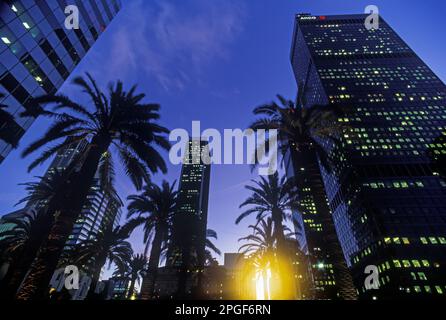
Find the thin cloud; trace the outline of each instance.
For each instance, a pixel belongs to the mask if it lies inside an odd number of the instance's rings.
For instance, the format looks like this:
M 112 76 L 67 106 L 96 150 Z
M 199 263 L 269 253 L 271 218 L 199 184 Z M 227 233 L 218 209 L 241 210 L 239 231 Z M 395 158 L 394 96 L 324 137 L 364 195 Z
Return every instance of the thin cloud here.
M 181 90 L 192 80 L 199 81 L 206 67 L 218 60 L 228 59 L 231 54 L 231 45 L 243 30 L 243 22 L 245 15 L 243 2 L 230 0 L 191 0 L 186 3 L 170 0 L 155 1 L 150 4 L 146 1 L 136 0 L 124 8 L 120 21 L 115 21 L 121 25 L 115 33 L 109 54 L 107 68 L 111 79 L 117 76 L 126 77 L 140 71 L 155 79 L 165 90 Z

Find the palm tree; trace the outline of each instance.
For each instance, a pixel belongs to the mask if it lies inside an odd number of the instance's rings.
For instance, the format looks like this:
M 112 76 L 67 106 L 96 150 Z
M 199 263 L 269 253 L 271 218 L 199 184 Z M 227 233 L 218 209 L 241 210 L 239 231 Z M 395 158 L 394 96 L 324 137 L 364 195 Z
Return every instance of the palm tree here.
M 204 251 L 200 248 L 197 248 L 196 252 L 194 256 L 196 257 L 196 262 L 199 268 L 198 272 L 197 287 L 197 293 L 199 296 L 203 296 L 203 286 L 204 274 L 205 266 L 208 266 L 214 261 L 213 254 L 214 253 L 220 256 L 221 252 L 213 242 L 213 239 L 216 240 L 218 239 L 218 235 L 216 231 L 211 229 L 207 229 L 206 231 Z
M 3 104 L 0 103 L 0 140 L 2 140 L 11 145 L 15 148 L 18 144 L 18 139 L 14 136 L 14 132 L 11 130 L 10 125 L 15 123 L 14 118 L 14 116 L 10 114 L 7 110 L 7 106 Z M 4 98 L 5 96 L 4 94 L 0 92 L 0 100 Z
M 128 264 L 128 268 L 127 275 L 129 276 L 130 280 L 130 286 L 127 299 L 131 299 L 133 295 L 135 290 L 135 286 L 137 282 L 139 283 L 141 279 L 141 278 L 145 273 L 148 261 L 145 255 L 139 254 L 137 254 L 132 257 Z
M 137 224 L 133 220 L 122 226 L 115 227 L 111 226 L 104 230 L 100 230 L 96 235 L 82 242 L 73 250 L 71 260 L 74 264 L 81 265 L 92 273 L 92 283 L 89 296 L 93 297 L 94 290 L 99 281 L 101 270 L 108 260 L 108 265 L 115 264 L 120 271 L 126 269 L 127 264 L 132 258 L 133 251 L 131 245 L 127 240 Z
M 145 94 L 135 94 L 136 86 L 127 91 L 123 90 L 123 83 L 118 81 L 116 85 L 109 87 L 108 97 L 100 91 L 95 81 L 87 73 L 87 80 L 80 77 L 73 80 L 74 84 L 80 87 L 92 101 L 92 109 L 81 105 L 62 95 L 49 95 L 36 99 L 36 107 L 29 114 L 49 117 L 55 120 L 43 137 L 32 144 L 23 152 L 24 157 L 46 146 L 51 145 L 29 166 L 30 170 L 72 143 L 87 140 L 89 145 L 83 156 L 82 164 L 78 170 L 74 170 L 69 179 L 70 187 L 62 191 L 65 198 L 63 205 L 55 209 L 56 218 L 48 239 L 36 258 L 18 294 L 19 299 L 29 299 L 42 297 L 46 293 L 38 290 L 46 287 L 56 266 L 67 239 L 84 204 L 97 171 L 102 175 L 101 180 L 113 180 L 114 166 L 113 155 L 117 154 L 126 172 L 138 190 L 150 179 L 150 173 L 161 171 L 166 173 L 166 166 L 156 147 L 168 150 L 169 144 L 164 135 L 169 131 L 156 123 L 159 118 L 159 105 L 142 103 Z M 40 105 L 53 104 L 53 111 L 46 111 Z M 67 137 L 71 138 L 61 142 L 56 142 Z
M 142 194 L 129 196 L 128 215 L 129 218 L 135 215 L 139 215 L 137 219 L 143 226 L 144 234 L 144 241 L 146 245 L 145 255 L 149 249 L 149 244 L 151 245 L 151 249 L 148 268 L 148 276 L 144 278 L 141 293 L 142 299 L 148 299 L 152 297 L 162 250 L 166 245 L 169 239 L 169 233 L 175 213 L 177 195 L 177 191 L 174 191 L 176 183 L 175 181 L 171 186 L 167 181 L 163 181 L 161 188 L 153 183 L 146 186 Z M 153 241 L 149 241 L 153 236 Z
M 219 257 L 221 254 L 221 252 L 213 242 L 212 239 L 217 240 L 218 240 L 218 235 L 216 231 L 212 229 L 208 229 L 206 230 L 205 251 L 205 265 L 209 265 L 214 259 L 213 258 L 213 253 L 217 254 Z
M 245 255 L 249 256 L 254 255 L 261 252 L 275 252 L 277 240 L 274 234 L 274 228 L 272 220 L 269 216 L 267 219 L 263 218 L 259 220 L 257 224 L 247 227 L 252 230 L 252 233 L 246 237 L 240 238 L 239 241 L 249 241 L 240 247 L 239 251 Z
M 251 127 L 255 130 L 260 129 L 277 129 L 281 153 L 284 160 L 289 153 L 296 173 L 294 180 L 297 187 L 298 198 L 303 199 L 306 195 L 303 190 L 309 187 L 314 201 L 318 207 L 318 213 L 324 232 L 324 241 L 327 254 L 333 262 L 335 280 L 338 285 L 340 295 L 342 299 L 355 299 L 356 291 L 341 248 L 329 207 L 326 202 L 326 194 L 320 187 L 323 183 L 321 167 L 328 172 L 332 172 L 331 151 L 342 147 L 339 139 L 348 128 L 338 123 L 338 118 L 343 115 L 342 107 L 335 105 L 324 106 L 320 105 L 308 106 L 305 100 L 305 88 L 300 84 L 297 104 L 278 95 L 281 106 L 274 102 L 270 104 L 261 106 L 254 110 L 254 114 L 264 117 L 254 122 Z M 298 204 L 304 212 L 303 205 Z
M 278 131 L 279 150 L 284 159 L 288 151 L 303 152 L 310 150 L 316 153 L 325 169 L 331 171 L 330 157 L 325 148 L 322 146 L 321 141 L 327 141 L 336 147 L 339 143 L 339 135 L 347 128 L 340 124 L 337 120 L 343 113 L 341 108 L 336 105 L 316 105 L 309 108 L 304 108 L 305 103 L 304 98 L 304 90 L 300 86 L 297 104 L 279 95 L 277 97 L 281 104 L 280 106 L 275 102 L 268 104 L 262 105 L 254 109 L 253 114 L 261 117 L 249 126 L 254 130 L 269 130 L 274 129 Z M 268 144 L 268 137 L 264 143 Z M 258 156 L 262 157 L 261 151 Z
M 285 232 L 283 224 L 291 218 L 289 211 L 297 207 L 298 203 L 297 191 L 293 179 L 288 179 L 284 176 L 280 178 L 278 173 L 265 177 L 260 177 L 259 181 L 252 180 L 253 185 L 249 185 L 244 188 L 252 192 L 252 195 L 240 205 L 240 208 L 251 206 L 236 219 L 236 224 L 238 224 L 244 219 L 254 213 L 256 214 L 256 219 L 259 221 L 270 216 L 274 225 L 274 237 L 277 239 L 279 251 L 285 247 Z
M 9 262 L 9 266 L 7 274 L 0 284 L 1 295 L 3 299 L 13 299 L 28 268 L 31 263 L 33 258 L 32 254 L 37 252 L 40 243 L 43 241 L 42 236 L 51 224 L 51 217 L 47 215 L 44 211 L 29 210 L 23 209 L 20 213 L 9 218 L 4 218 L 5 222 L 14 225 L 13 229 L 2 233 L 2 239 L 0 242 L 0 250 Z
M 271 217 L 261 219 L 254 225 L 249 226 L 253 233 L 245 237 L 238 240 L 247 242 L 239 248 L 239 252 L 248 257 L 247 265 L 249 270 L 248 277 L 252 271 L 259 273 L 265 283 L 268 275 L 267 272 L 271 272 L 271 274 L 277 276 L 280 271 L 277 255 L 278 251 L 277 246 L 277 238 L 275 234 L 273 221 Z M 283 226 L 285 241 L 289 242 L 297 234 L 290 231 L 289 227 Z M 264 283 L 265 295 L 263 296 L 271 298 L 270 293 L 272 291 L 266 292 L 267 284 Z M 297 246 L 294 250 L 298 250 Z

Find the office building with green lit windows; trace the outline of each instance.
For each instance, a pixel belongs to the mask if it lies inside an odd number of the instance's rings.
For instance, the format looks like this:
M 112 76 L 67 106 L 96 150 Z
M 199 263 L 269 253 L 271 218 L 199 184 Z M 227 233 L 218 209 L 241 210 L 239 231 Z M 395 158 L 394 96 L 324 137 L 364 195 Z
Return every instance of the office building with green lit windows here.
M 15 116 L 15 123 L 11 124 L 0 123 L 0 127 L 7 125 L 18 142 L 34 121 L 34 117 L 22 117 L 22 113 L 31 107 L 33 97 L 55 93 L 77 66 L 122 7 L 119 0 L 77 0 L 73 1 L 61 0 L 7 0 L 0 3 L 0 93 L 6 94 L 0 103 L 8 106 L 7 111 Z M 69 5 L 76 5 L 79 12 L 79 29 L 65 29 L 65 23 L 67 16 L 64 9 Z M 0 139 L 0 163 L 4 160 L 13 147 Z
M 361 298 L 446 298 L 446 182 L 434 168 L 428 153 L 432 149 L 438 154 L 446 154 L 446 144 L 438 143 L 438 139 L 446 130 L 446 86 L 381 17 L 378 30 L 368 30 L 365 26 L 366 15 L 315 16 L 308 14 L 296 15 L 291 57 L 296 80 L 304 88 L 305 106 L 337 104 L 345 108 L 345 115 L 337 120 L 346 126 L 339 147 L 320 141 L 331 154 L 333 169 L 330 173 L 318 165 L 322 178 L 307 186 L 310 210 L 316 207 L 310 202 L 317 198 L 319 203 L 327 200 L 341 246 Z M 365 289 L 365 267 L 375 265 L 379 270 L 379 290 Z M 318 228 L 317 211 L 303 210 L 300 215 L 305 227 Z M 317 232 L 309 233 L 305 230 L 307 244 L 309 248 L 318 236 Z

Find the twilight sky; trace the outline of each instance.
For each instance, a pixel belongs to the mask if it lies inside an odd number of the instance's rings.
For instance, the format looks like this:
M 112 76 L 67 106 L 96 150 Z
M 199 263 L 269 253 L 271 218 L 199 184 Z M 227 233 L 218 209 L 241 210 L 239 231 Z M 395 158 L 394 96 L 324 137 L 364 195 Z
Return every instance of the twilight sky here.
M 252 120 L 251 110 L 256 106 L 272 100 L 278 93 L 291 98 L 295 96 L 296 87 L 289 60 L 289 55 L 295 14 L 304 12 L 319 15 L 362 13 L 367 5 L 376 4 L 386 20 L 435 72 L 442 80 L 446 81 L 446 44 L 444 40 L 446 8 L 446 2 L 437 0 L 373 0 L 279 0 L 123 0 L 124 8 L 77 68 L 72 77 L 88 71 L 104 86 L 110 81 L 121 79 L 129 87 L 137 82 L 140 91 L 147 93 L 147 101 L 161 103 L 162 124 L 171 129 L 182 128 L 190 131 L 192 120 L 199 120 L 203 130 L 207 128 L 224 129 L 246 128 Z M 219 239 L 216 243 L 222 252 L 235 252 L 239 249 L 237 239 L 246 235 L 249 220 L 237 226 L 233 223 L 240 212 L 238 206 L 248 195 L 243 186 L 253 178 L 248 166 L 212 166 L 211 189 L 209 203 L 209 227 L 218 231 Z M 17 150 L 11 153 L 0 167 L 0 215 L 16 210 L 15 203 L 24 196 L 23 188 L 17 184 L 34 180 L 33 176 L 41 176 L 48 166 L 43 166 L 28 174 L 26 168 L 33 158 L 21 159 L 20 154 L 24 147 L 44 132 L 48 124 L 46 120 L 39 118 L 28 131 Z M 119 173 L 117 187 L 123 200 L 135 191 L 124 174 Z M 154 177 L 155 182 L 165 179 L 171 181 L 178 179 L 181 167 L 169 165 L 169 173 L 164 177 L 159 175 Z M 140 233 L 136 232 L 132 239 L 133 250 L 141 251 L 143 247 Z M 68 82 L 60 90 L 74 98 L 83 100 Z

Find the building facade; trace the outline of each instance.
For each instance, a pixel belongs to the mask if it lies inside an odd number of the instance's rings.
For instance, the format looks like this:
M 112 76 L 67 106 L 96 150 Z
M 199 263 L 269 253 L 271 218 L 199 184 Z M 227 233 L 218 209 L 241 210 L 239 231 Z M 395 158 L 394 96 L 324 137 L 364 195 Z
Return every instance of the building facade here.
M 5 96 L 0 103 L 8 106 L 7 111 L 15 117 L 15 124 L 8 124 L 18 142 L 34 121 L 34 117 L 24 117 L 20 115 L 32 106 L 33 97 L 56 93 L 81 60 L 87 53 L 121 8 L 120 0 L 75 0 L 71 1 L 63 0 L 7 0 L 0 3 L 0 90 Z M 79 11 L 79 29 L 65 29 L 65 8 L 69 5 L 76 5 Z M 11 150 L 11 146 L 0 139 L 0 164 Z M 0 123 L 0 127 L 7 124 Z
M 362 298 L 423 297 L 440 298 L 446 295 L 446 183 L 433 168 L 427 150 L 434 148 L 440 153 L 446 153 L 446 145 L 432 143 L 446 130 L 446 86 L 433 72 L 381 17 L 378 29 L 367 30 L 365 26 L 366 15 L 317 16 L 303 14 L 296 16 L 291 58 L 296 80 L 304 88 L 305 106 L 335 104 L 345 109 L 345 116 L 338 120 L 347 127 L 340 139 L 342 144 L 337 147 L 321 141 L 330 152 L 334 165 L 331 173 L 327 172 L 320 166 L 328 202 L 344 254 L 353 274 L 356 286 Z M 365 286 L 366 266 L 376 266 L 379 271 L 379 290 L 368 290 Z
M 170 251 L 168 258 L 168 265 L 176 267 L 183 266 L 184 260 L 184 251 L 185 247 L 189 247 L 187 256 L 187 264 L 191 266 L 203 266 L 208 214 L 208 203 L 210 183 L 210 164 L 204 164 L 202 155 L 209 155 L 209 148 L 207 142 L 199 140 L 191 140 L 188 145 L 186 154 L 182 169 L 178 193 L 176 214 L 174 218 L 172 232 L 172 240 Z

